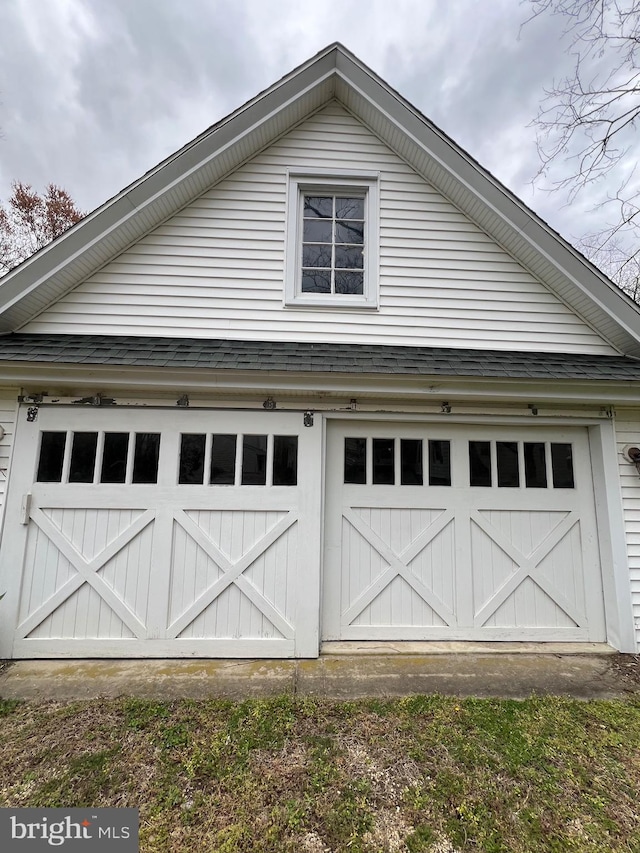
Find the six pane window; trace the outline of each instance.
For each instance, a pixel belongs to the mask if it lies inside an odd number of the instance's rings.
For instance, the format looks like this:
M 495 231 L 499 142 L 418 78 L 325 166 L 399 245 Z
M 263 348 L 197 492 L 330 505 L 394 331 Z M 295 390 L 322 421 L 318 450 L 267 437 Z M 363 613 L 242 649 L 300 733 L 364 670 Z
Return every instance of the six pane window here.
M 362 295 L 364 291 L 364 259 L 365 239 L 364 196 L 328 195 L 318 195 L 304 194 L 303 200 L 302 269 L 301 293 Z

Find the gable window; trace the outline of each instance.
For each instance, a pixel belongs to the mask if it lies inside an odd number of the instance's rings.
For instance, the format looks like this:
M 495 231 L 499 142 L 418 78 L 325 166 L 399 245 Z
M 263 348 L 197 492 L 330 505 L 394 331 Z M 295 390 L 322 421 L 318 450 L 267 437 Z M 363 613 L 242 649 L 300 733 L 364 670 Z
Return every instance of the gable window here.
M 377 174 L 297 174 L 289 174 L 289 193 L 287 239 L 287 262 L 285 304 L 290 305 L 345 307 L 377 307 L 378 255 L 378 207 Z

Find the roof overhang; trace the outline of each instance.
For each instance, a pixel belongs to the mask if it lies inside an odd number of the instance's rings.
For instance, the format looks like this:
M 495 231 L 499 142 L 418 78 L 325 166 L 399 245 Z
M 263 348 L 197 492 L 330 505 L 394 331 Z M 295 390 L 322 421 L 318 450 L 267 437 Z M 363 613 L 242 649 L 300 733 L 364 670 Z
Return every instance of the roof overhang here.
M 182 148 L 2 279 L 0 286 L 0 335 L 20 328 L 117 255 L 332 99 L 337 99 L 454 204 L 622 353 L 640 356 L 640 312 L 638 306 L 456 144 L 341 45 L 335 43 Z
M 550 401 L 557 404 L 640 405 L 640 364 L 633 358 L 594 355 L 512 352 L 413 347 L 187 339 L 141 338 L 126 336 L 69 336 L 16 334 L 0 338 L 0 375 L 3 385 L 27 388 L 29 393 L 108 393 L 215 396 L 281 396 L 302 398 L 306 404 L 336 397 L 388 401 L 441 402 L 453 399 L 506 401 L 533 404 Z

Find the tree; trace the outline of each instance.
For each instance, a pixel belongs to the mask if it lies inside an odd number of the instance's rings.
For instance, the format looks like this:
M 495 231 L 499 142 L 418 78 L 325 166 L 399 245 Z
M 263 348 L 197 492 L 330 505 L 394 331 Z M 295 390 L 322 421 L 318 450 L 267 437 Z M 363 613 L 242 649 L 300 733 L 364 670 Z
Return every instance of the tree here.
M 81 219 L 84 215 L 76 206 L 67 191 L 53 184 L 47 186 L 42 196 L 29 185 L 13 181 L 11 194 L 7 206 L 0 204 L 0 277 L 8 272 L 61 234 Z
M 587 190 L 601 194 L 596 206 L 608 218 L 608 225 L 596 233 L 586 235 L 578 246 L 635 299 L 640 289 L 640 175 L 635 172 L 638 123 L 640 116 L 640 0 L 529 0 L 534 18 L 544 14 L 563 16 L 566 20 L 565 32 L 571 39 L 574 64 L 571 74 L 554 83 L 546 93 L 535 122 L 538 133 L 538 149 L 542 164 L 538 177 L 550 178 L 553 188 L 565 191 L 570 202 Z M 559 179 L 553 176 L 560 165 L 565 171 Z

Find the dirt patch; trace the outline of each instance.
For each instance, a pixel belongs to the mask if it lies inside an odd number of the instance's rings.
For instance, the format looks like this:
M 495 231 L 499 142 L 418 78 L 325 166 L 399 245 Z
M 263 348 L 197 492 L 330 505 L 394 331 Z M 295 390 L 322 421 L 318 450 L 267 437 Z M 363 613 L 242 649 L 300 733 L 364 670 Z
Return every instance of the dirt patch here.
M 621 682 L 623 689 L 640 690 L 640 655 L 624 654 L 618 654 L 610 656 L 610 669 L 615 678 Z

